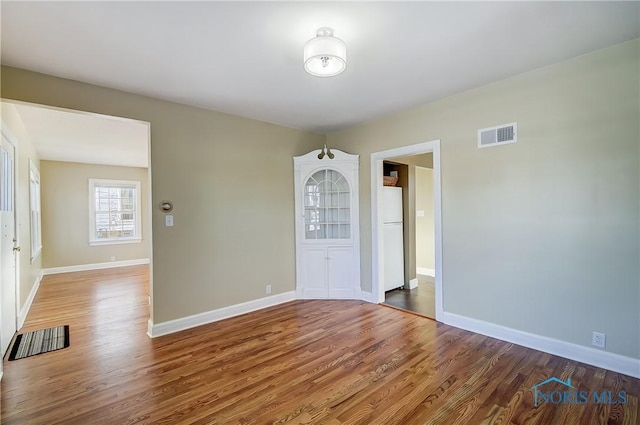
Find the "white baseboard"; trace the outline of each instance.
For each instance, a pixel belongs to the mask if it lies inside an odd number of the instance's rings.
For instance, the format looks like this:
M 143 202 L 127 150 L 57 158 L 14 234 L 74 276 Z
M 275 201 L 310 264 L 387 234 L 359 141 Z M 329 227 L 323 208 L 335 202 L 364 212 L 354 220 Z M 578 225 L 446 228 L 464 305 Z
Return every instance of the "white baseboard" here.
M 376 296 L 375 297 L 373 293 L 361 290 L 360 293 L 360 299 L 367 302 L 377 304 L 379 303 Z
M 295 300 L 296 296 L 295 291 L 291 291 L 271 296 L 209 311 L 186 317 L 155 324 L 149 320 L 148 325 L 148 335 L 153 338 L 169 334 L 210 323 L 273 306 Z
M 408 289 L 413 289 L 418 287 L 418 279 L 416 278 L 412 279 L 411 279 L 408 284 Z
M 74 272 L 95 270 L 130 266 L 147 264 L 151 263 L 148 257 L 143 259 L 126 260 L 110 262 L 79 265 L 48 268 L 42 270 L 42 274 L 45 275 Z
M 416 273 L 420 275 L 424 275 L 428 276 L 435 277 L 435 269 L 424 268 L 422 267 L 417 267 L 416 272 Z
M 25 322 L 27 316 L 40 285 L 43 275 L 42 270 L 41 273 L 37 276 L 33 286 L 30 291 L 26 300 L 19 313 L 18 320 L 18 330 L 22 328 Z
M 444 312 L 442 316 L 442 322 L 449 325 L 530 348 L 555 355 L 638 378 L 640 378 L 640 359 L 636 359 L 555 339 L 529 333 L 452 313 Z

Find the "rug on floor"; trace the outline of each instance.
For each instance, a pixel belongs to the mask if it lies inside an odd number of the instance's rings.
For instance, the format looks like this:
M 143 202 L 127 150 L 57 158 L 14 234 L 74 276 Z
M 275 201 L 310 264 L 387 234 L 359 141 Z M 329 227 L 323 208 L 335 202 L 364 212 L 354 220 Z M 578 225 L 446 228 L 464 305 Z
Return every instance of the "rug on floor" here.
M 16 338 L 8 360 L 10 361 L 40 354 L 66 348 L 70 346 L 69 337 L 69 326 L 65 325 L 19 334 Z

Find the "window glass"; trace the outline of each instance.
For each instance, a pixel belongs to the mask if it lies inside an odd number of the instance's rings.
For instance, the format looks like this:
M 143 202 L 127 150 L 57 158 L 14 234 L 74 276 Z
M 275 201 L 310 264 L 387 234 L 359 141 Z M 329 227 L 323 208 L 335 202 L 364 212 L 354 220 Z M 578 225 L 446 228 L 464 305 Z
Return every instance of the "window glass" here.
M 140 205 L 140 181 L 126 181 L 90 179 L 90 203 L 93 207 L 90 212 L 90 238 L 89 243 L 92 245 L 114 243 L 141 242 L 140 216 L 141 212 Z

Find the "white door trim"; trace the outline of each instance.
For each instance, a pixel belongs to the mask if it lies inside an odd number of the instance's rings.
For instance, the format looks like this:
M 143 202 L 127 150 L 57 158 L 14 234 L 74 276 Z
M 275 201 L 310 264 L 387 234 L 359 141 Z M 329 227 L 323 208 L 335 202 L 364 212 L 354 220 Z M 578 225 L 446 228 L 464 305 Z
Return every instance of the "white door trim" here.
M 433 178 L 435 241 L 435 319 L 441 322 L 443 317 L 442 262 L 442 229 L 441 196 L 440 144 L 440 143 L 440 139 L 413 145 L 371 153 L 371 208 L 372 230 L 372 297 L 374 301 L 380 303 L 385 301 L 384 288 L 381 284 L 380 277 L 384 275 L 384 268 L 382 251 L 383 247 L 382 238 L 382 222 L 379 213 L 383 176 L 383 161 L 394 158 L 427 153 L 433 153 Z

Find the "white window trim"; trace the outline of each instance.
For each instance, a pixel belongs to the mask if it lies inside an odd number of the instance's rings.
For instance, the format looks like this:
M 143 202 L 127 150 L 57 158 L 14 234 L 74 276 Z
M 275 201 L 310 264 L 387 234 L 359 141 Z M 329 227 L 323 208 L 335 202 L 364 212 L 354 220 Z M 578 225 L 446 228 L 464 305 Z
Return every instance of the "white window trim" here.
M 113 180 L 111 179 L 89 179 L 89 246 L 111 245 L 122 244 L 141 243 L 142 239 L 141 216 L 142 212 L 141 199 L 141 185 L 140 181 Z M 136 196 L 135 225 L 136 236 L 123 238 L 95 239 L 96 230 L 95 187 L 102 185 L 112 187 L 135 187 Z
M 30 262 L 33 263 L 39 256 L 42 250 L 42 226 L 41 189 L 40 172 L 31 159 L 29 161 L 29 168 L 30 172 L 29 177 L 29 199 L 30 221 Z M 35 181 L 37 194 L 36 192 L 37 201 L 34 206 L 33 192 L 32 194 L 34 181 Z M 37 229 L 34 225 L 34 212 L 37 213 Z M 37 231 L 38 233 L 34 239 L 34 232 Z

